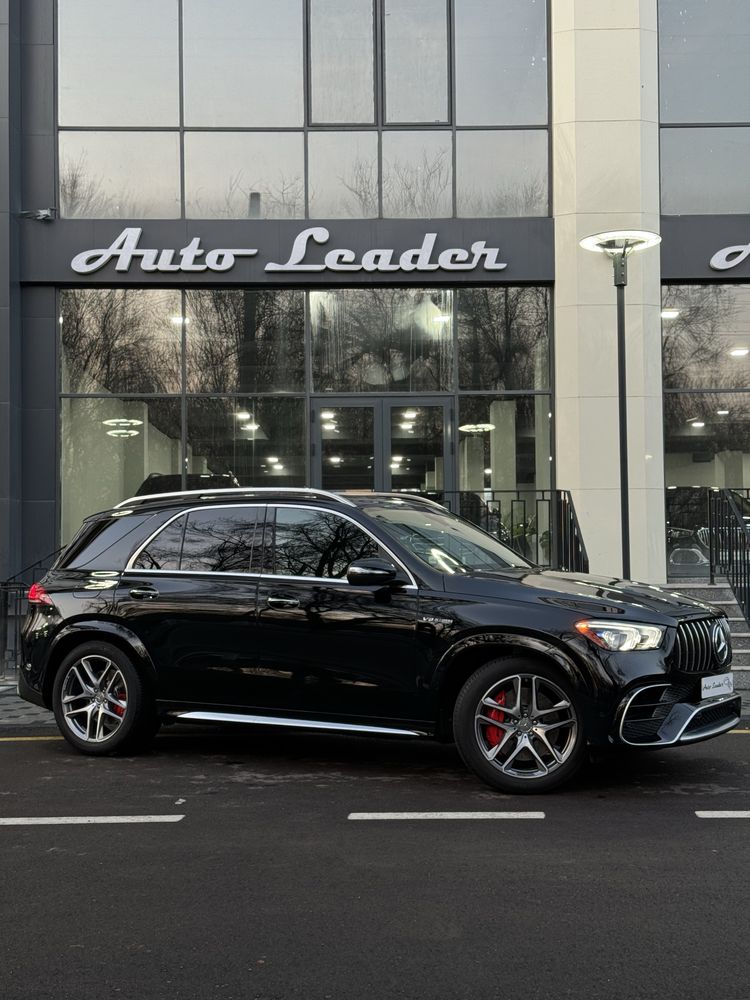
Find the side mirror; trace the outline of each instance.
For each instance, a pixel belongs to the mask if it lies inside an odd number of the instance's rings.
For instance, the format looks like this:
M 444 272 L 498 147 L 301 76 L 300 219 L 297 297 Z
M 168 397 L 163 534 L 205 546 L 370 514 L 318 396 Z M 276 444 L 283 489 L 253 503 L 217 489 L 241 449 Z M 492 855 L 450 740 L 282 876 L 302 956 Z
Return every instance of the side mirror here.
M 355 560 L 349 565 L 346 576 L 349 583 L 353 585 L 369 586 L 374 585 L 386 586 L 396 581 L 399 575 L 397 568 L 392 563 L 377 557 Z

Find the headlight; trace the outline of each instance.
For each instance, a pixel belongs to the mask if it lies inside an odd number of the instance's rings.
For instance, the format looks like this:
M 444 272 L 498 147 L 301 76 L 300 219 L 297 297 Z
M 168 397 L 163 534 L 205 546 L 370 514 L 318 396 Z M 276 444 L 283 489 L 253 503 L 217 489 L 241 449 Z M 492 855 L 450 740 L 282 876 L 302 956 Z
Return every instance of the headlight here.
M 630 623 L 621 623 L 605 621 L 581 621 L 576 624 L 576 629 L 600 647 L 612 651 L 623 651 L 656 649 L 661 645 L 665 629 L 659 626 Z

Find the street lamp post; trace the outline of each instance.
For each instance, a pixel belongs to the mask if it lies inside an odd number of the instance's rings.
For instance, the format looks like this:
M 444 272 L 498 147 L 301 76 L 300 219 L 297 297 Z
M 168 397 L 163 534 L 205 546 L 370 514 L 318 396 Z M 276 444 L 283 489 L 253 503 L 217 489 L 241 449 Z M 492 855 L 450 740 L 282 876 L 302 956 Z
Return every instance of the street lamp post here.
M 624 579 L 630 579 L 630 544 L 627 399 L 625 319 L 625 288 L 627 284 L 627 262 L 630 255 L 656 245 L 662 241 L 658 234 L 646 231 L 621 230 L 596 234 L 580 240 L 581 247 L 587 250 L 607 254 L 612 259 L 614 283 L 617 297 L 617 336 L 619 437 L 621 516 L 622 574 Z

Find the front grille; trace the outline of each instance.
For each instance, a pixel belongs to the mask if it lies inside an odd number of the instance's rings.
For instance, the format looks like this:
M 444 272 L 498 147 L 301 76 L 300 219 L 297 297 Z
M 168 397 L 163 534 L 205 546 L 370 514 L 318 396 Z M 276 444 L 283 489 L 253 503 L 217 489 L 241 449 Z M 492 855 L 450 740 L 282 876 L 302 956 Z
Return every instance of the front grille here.
M 683 622 L 678 625 L 675 643 L 671 657 L 672 669 L 693 673 L 706 673 L 723 666 L 729 669 L 731 654 L 722 665 L 717 662 L 712 634 L 714 625 L 722 620 L 718 618 L 710 618 Z M 725 633 L 728 643 L 730 638 Z
M 694 717 L 686 728 L 686 734 L 725 723 L 733 722 L 738 720 L 738 705 L 737 701 L 733 701 L 703 710 Z

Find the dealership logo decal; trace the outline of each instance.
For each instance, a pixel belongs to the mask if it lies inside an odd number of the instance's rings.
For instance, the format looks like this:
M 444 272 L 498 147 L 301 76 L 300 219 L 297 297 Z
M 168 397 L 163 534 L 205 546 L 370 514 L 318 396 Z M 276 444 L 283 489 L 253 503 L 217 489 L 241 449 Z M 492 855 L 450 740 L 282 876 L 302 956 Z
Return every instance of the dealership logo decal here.
M 717 270 L 727 270 L 743 263 L 750 255 L 750 244 L 726 247 L 714 254 L 710 261 L 710 268 Z
M 469 248 L 448 248 L 435 255 L 436 233 L 426 233 L 420 246 L 408 249 L 399 254 L 392 248 L 368 249 L 359 258 L 354 250 L 343 247 L 329 250 L 323 257 L 315 252 L 316 245 L 327 244 L 331 233 L 324 226 L 306 228 L 295 237 L 287 260 L 282 263 L 268 262 L 263 269 L 267 272 L 304 273 L 315 272 L 394 272 L 471 271 L 481 266 L 484 271 L 503 271 L 508 264 L 498 260 L 499 248 L 487 246 L 485 241 L 474 241 Z M 109 247 L 90 250 L 78 254 L 71 260 L 71 267 L 77 274 L 93 274 L 114 261 L 116 272 L 127 272 L 136 261 L 146 273 L 203 272 L 225 272 L 234 267 L 237 257 L 255 257 L 259 251 L 251 248 L 217 248 L 206 251 L 201 245 L 200 237 L 195 237 L 181 250 L 142 248 L 140 244 L 142 228 L 125 228 Z

